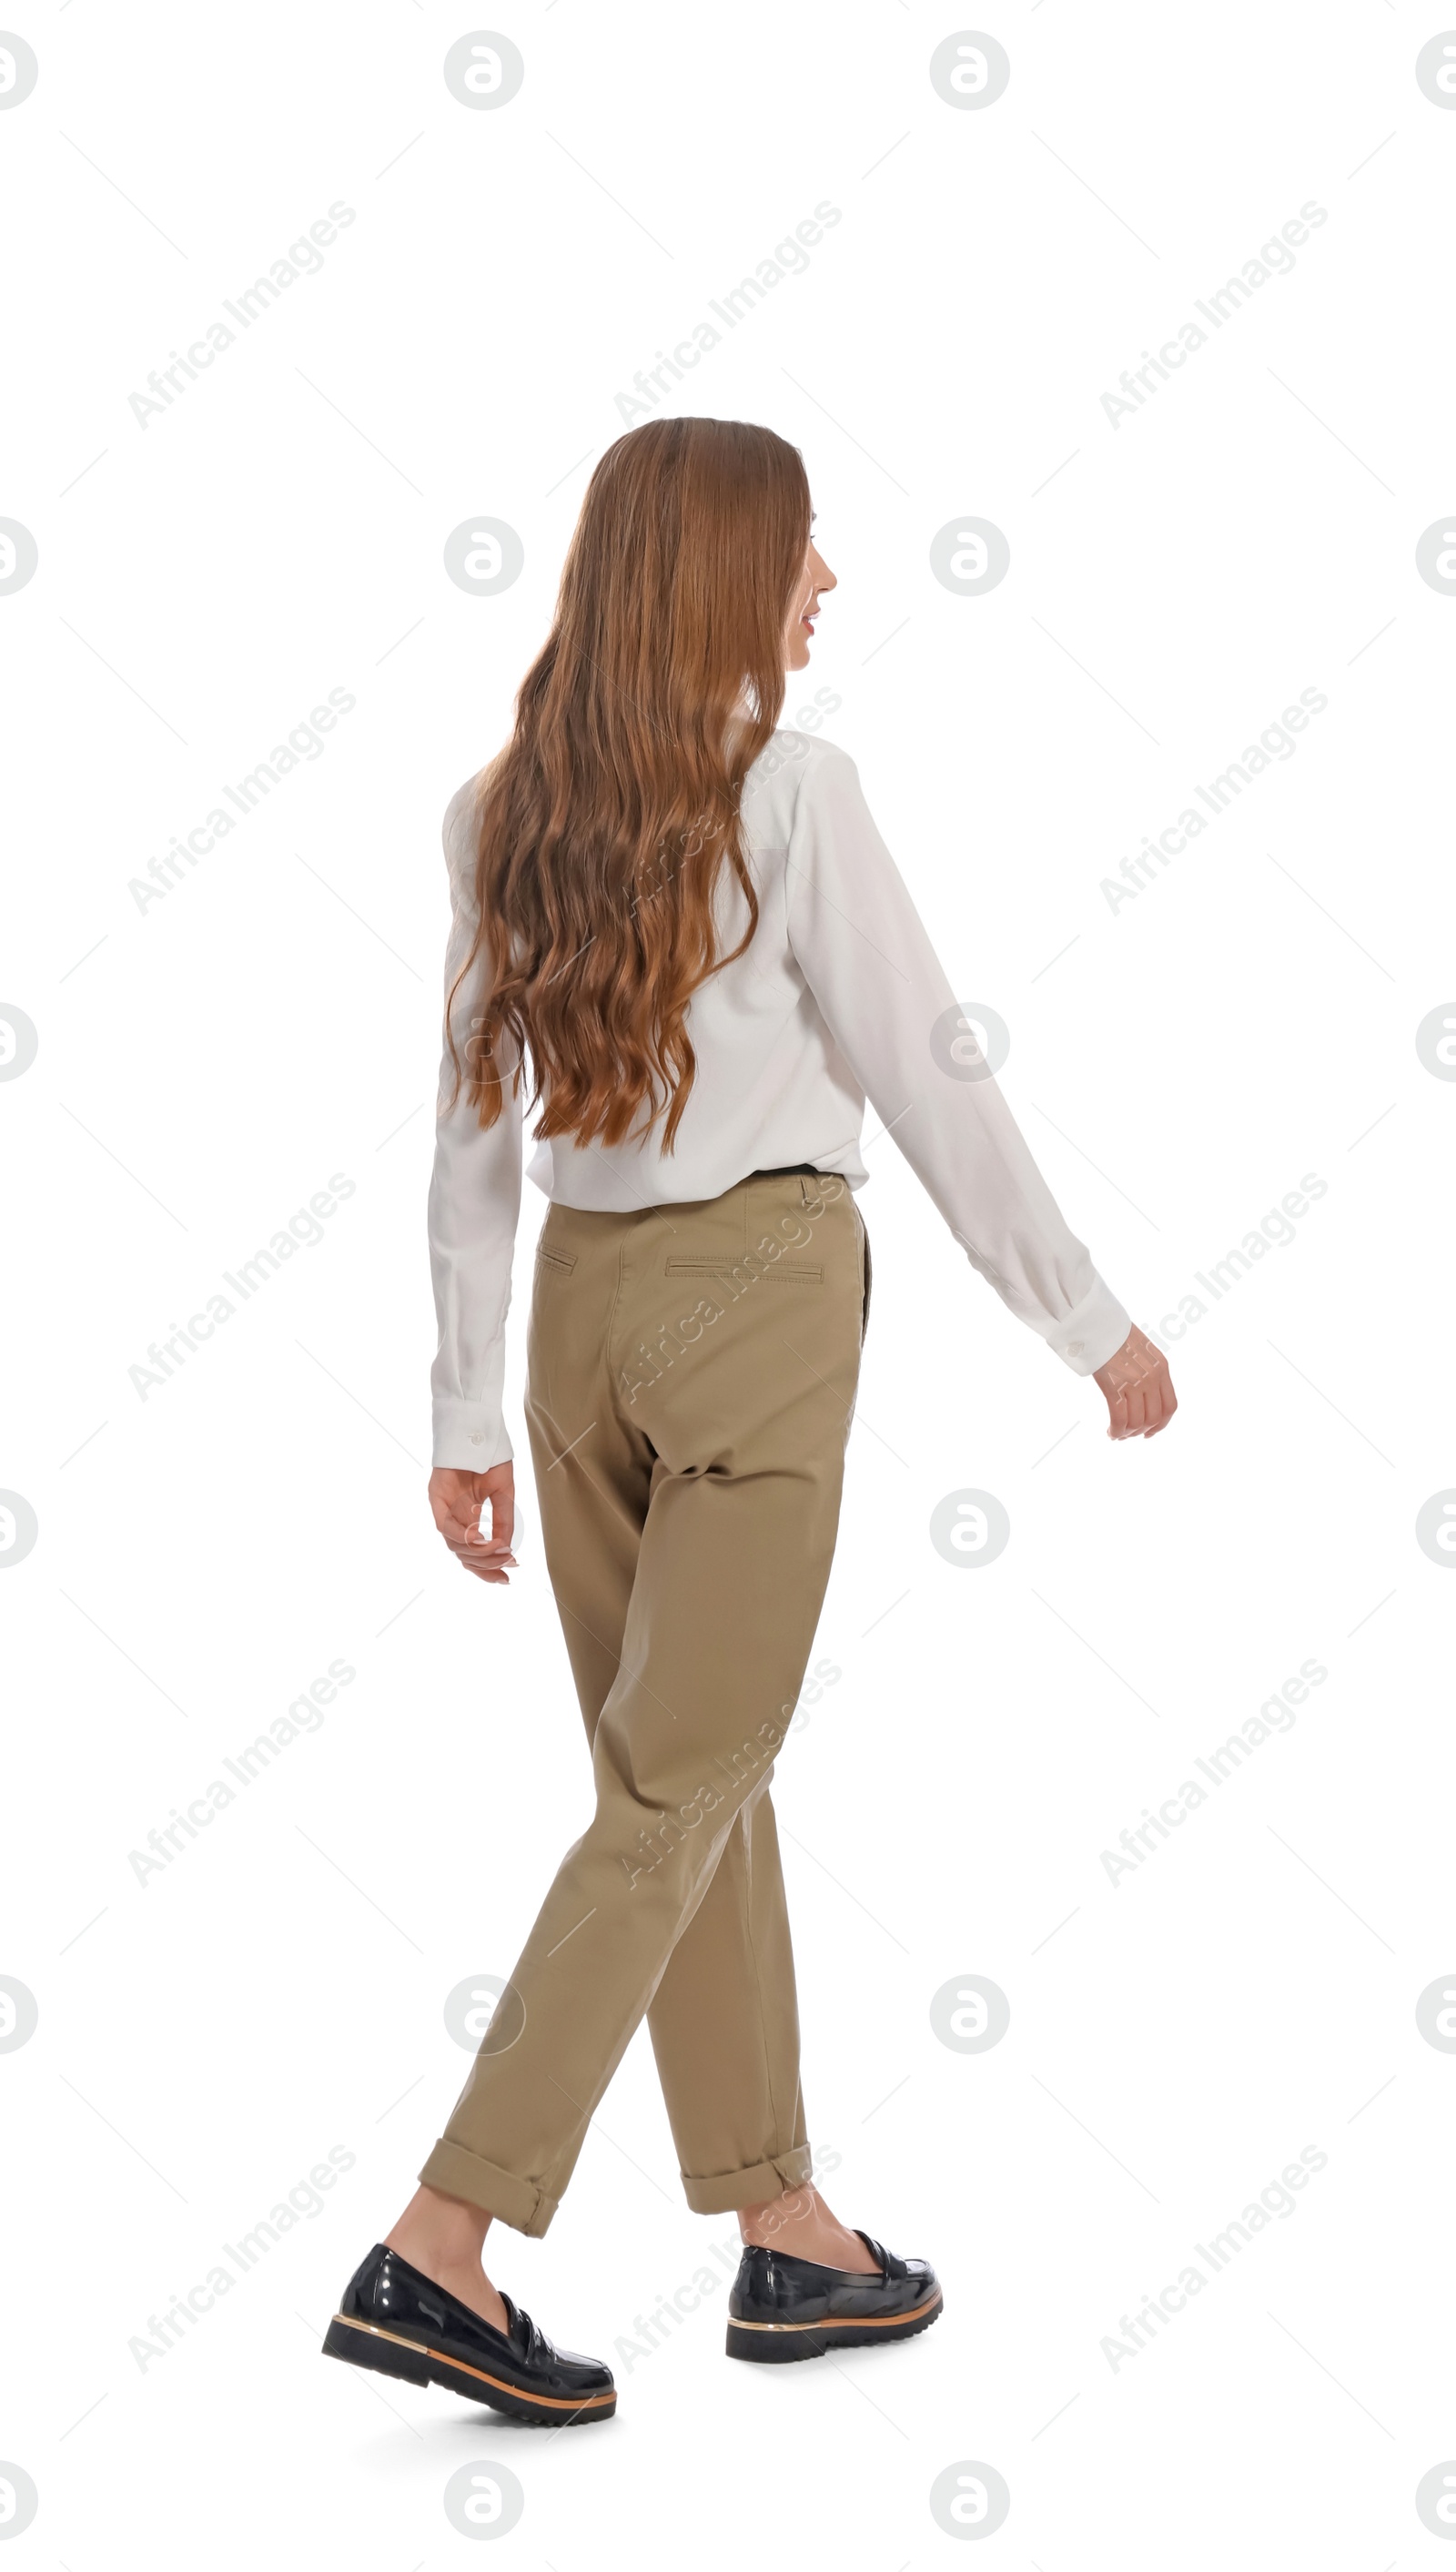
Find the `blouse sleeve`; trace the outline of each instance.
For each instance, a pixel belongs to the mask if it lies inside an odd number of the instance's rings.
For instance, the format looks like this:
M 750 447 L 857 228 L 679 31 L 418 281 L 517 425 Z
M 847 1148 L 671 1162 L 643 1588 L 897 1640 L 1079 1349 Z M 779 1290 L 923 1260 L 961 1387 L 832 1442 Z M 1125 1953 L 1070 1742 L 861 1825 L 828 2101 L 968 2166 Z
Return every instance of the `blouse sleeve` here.
M 442 1112 L 454 1081 L 447 1046 L 442 1055 L 435 1149 L 427 1203 L 427 1231 L 439 1340 L 431 1373 L 433 1464 L 479 1472 L 511 1459 L 514 1451 L 503 1422 L 504 1333 L 521 1188 L 523 1095 L 507 1091 L 496 1123 L 482 1129 L 462 1087 L 450 1111 Z M 467 825 L 475 780 L 451 798 L 441 834 L 451 887 L 452 917 L 445 962 L 445 1005 L 474 934 L 476 916 Z M 463 1061 L 485 966 L 483 955 L 454 1000 L 452 1026 Z M 515 1056 L 498 1057 L 507 1080 Z
M 790 945 L 828 1026 L 856 1079 L 970 1259 L 1008 1305 L 1078 1374 L 1091 1374 L 1106 1362 L 1129 1334 L 1130 1317 L 1096 1273 L 1087 1248 L 1071 1231 L 973 1037 L 969 1040 L 951 984 L 866 803 L 854 761 L 833 745 L 815 742 L 798 789 L 789 839 L 786 894 Z

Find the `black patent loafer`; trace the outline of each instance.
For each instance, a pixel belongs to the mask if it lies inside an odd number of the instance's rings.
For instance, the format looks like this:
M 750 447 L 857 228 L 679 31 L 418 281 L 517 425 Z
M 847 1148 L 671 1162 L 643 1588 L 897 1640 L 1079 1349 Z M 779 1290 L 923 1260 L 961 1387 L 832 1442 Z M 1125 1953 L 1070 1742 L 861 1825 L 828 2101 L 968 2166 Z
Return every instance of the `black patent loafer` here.
M 504 2335 L 384 2245 L 375 2245 L 350 2281 L 323 2342 L 324 2354 L 418 2385 L 437 2384 L 519 2421 L 559 2426 L 611 2417 L 617 2404 L 613 2375 L 605 2363 L 554 2347 L 508 2296 L 501 2296 L 511 2325 Z
M 730 2294 L 727 2354 L 756 2362 L 783 2362 L 823 2355 L 840 2347 L 876 2345 L 917 2335 L 935 2322 L 943 2308 L 942 2290 L 932 2265 L 922 2258 L 900 2258 L 856 2227 L 880 2274 L 840 2270 L 763 2248 L 746 2248 Z

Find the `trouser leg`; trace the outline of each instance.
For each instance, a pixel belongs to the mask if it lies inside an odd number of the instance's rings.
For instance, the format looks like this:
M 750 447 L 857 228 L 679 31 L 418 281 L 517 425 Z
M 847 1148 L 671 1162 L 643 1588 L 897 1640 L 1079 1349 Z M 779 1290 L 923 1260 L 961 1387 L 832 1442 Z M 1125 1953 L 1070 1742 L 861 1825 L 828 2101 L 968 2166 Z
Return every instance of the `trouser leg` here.
M 700 1907 L 672 1950 L 649 2014 L 649 2028 L 688 2205 L 700 2214 L 759 2204 L 809 2179 L 812 2165 L 800 2081 L 798 2009 L 791 1937 L 773 1804 L 767 1781 L 743 1803 Z
M 772 1802 L 766 1782 L 745 1800 L 696 1911 L 671 1953 L 648 2012 L 649 2029 L 688 2204 L 701 2213 L 757 2202 L 809 2178 L 810 2164 L 799 2071 L 799 2028 L 791 1935 Z M 573 1432 L 537 1387 L 527 1412 L 544 1547 L 589 1743 L 618 1669 L 651 1482 L 652 1450 L 643 1437 L 591 1438 L 573 1447 Z

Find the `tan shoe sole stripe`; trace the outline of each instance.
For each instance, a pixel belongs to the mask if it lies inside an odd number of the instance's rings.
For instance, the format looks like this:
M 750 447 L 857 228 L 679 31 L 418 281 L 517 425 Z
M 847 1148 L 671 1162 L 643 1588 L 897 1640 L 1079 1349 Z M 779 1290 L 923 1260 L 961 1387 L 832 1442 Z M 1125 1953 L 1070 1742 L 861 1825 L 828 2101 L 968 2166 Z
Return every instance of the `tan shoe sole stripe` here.
M 571 2412 L 598 2407 L 615 2400 L 615 2390 L 583 2396 L 579 2399 L 552 2397 L 528 2391 L 488 2372 L 402 2335 L 336 2313 L 334 2318 L 343 2325 L 391 2342 L 444 2367 L 464 2373 L 537 2407 Z
M 770 2332 L 820 2332 L 843 2328 L 861 2328 L 890 2327 L 921 2318 L 937 2309 L 943 2301 L 939 2292 L 923 2305 L 905 2313 L 883 2316 L 843 2316 L 803 2322 L 762 2322 L 729 2318 L 729 2327 L 736 2330 L 752 2330 Z

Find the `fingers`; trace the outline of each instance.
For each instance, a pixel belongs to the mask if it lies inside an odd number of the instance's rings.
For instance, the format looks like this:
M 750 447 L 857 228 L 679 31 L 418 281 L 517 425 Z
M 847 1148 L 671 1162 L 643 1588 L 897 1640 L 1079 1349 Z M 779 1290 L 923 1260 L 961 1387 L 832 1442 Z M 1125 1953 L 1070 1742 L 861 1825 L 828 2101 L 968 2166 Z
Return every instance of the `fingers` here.
M 1120 1435 L 1150 1437 L 1156 1435 L 1165 1426 L 1177 1407 L 1165 1359 L 1159 1358 L 1158 1363 L 1129 1388 L 1126 1399 L 1127 1425 Z
M 1109 1410 L 1108 1436 L 1116 1441 L 1153 1435 L 1172 1414 L 1171 1386 L 1163 1367 L 1131 1375 L 1106 1392 Z
M 1165 1354 L 1134 1325 L 1123 1344 L 1094 1376 L 1108 1403 L 1109 1421 L 1107 1436 L 1115 1440 L 1154 1436 L 1170 1420 L 1177 1407 Z
M 511 1545 L 514 1523 L 513 1476 L 509 1463 L 478 1474 L 456 1469 L 436 1469 L 431 1475 L 428 1494 L 434 1524 L 448 1549 L 473 1577 L 496 1586 L 507 1586 L 507 1571 L 517 1568 Z M 487 1500 L 490 1506 L 489 1534 L 481 1521 Z
M 473 1538 L 462 1543 L 447 1541 L 451 1553 L 466 1571 L 476 1578 L 507 1587 L 507 1572 L 518 1568 L 515 1557 L 508 1549 L 482 1543 Z
M 490 1586 L 509 1586 L 508 1570 L 517 1568 L 512 1557 L 507 1568 L 503 1561 L 493 1565 L 482 1560 L 477 1556 L 452 1549 L 463 1570 L 474 1579 Z
M 1165 1427 L 1176 1411 L 1178 1406 L 1169 1375 L 1164 1366 L 1163 1378 L 1160 1388 L 1160 1415 L 1149 1427 L 1145 1434 L 1152 1437 Z
M 498 1567 L 516 1568 L 516 1560 L 511 1549 L 514 1520 L 513 1491 L 496 1489 L 485 1495 L 490 1504 L 490 1530 L 487 1538 L 484 1522 L 484 1500 L 477 1506 L 475 1523 L 470 1533 L 463 1556 L 468 1568 L 487 1578 L 504 1578 Z

